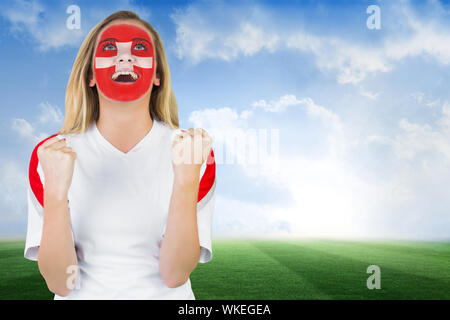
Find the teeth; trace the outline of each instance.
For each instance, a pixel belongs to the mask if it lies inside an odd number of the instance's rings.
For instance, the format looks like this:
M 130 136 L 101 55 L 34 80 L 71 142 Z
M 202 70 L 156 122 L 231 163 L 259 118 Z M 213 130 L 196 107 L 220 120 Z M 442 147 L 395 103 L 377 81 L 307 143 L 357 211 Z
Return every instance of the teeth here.
M 135 72 L 131 71 L 119 71 L 121 72 L 116 72 L 111 76 L 112 80 L 116 80 L 118 76 L 123 75 L 131 75 L 131 77 L 135 80 L 139 79 L 138 78 L 138 76 Z

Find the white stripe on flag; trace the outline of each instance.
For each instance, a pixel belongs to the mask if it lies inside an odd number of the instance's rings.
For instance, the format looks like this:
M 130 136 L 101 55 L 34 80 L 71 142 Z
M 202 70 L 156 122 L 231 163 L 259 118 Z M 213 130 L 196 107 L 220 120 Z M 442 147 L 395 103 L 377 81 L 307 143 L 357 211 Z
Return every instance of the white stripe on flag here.
M 96 57 L 95 60 L 96 63 L 95 66 L 98 69 L 107 68 L 111 67 L 115 65 L 114 60 L 116 56 L 112 57 Z M 143 68 L 152 68 L 153 66 L 153 57 L 141 57 L 133 55 L 132 56 L 136 61 L 133 65 Z

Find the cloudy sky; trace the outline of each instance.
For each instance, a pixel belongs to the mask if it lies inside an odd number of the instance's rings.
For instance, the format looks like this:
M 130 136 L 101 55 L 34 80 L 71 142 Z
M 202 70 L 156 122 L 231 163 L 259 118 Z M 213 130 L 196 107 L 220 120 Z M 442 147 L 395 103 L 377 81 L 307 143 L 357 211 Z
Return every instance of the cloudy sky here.
M 163 38 L 183 128 L 202 126 L 212 133 L 215 145 L 223 161 L 217 166 L 217 188 L 214 235 L 218 237 L 290 237 L 437 239 L 450 239 L 450 19 L 450 4 L 440 1 L 346 1 L 338 4 L 334 1 L 113 1 L 34 1 L 16 0 L 3 5 L 0 14 L 0 33 L 2 65 L 0 147 L 0 237 L 24 237 L 26 229 L 26 188 L 29 157 L 36 143 L 59 130 L 63 122 L 65 88 L 77 50 L 88 31 L 108 14 L 121 9 L 132 10 L 151 23 Z M 235 147 L 230 135 L 256 133 L 258 146 L 265 146 L 270 160 L 263 161 L 264 151 Z M 81 11 L 81 29 L 66 29 L 67 6 L 77 4 Z M 368 5 L 379 5 L 381 29 L 368 29 Z

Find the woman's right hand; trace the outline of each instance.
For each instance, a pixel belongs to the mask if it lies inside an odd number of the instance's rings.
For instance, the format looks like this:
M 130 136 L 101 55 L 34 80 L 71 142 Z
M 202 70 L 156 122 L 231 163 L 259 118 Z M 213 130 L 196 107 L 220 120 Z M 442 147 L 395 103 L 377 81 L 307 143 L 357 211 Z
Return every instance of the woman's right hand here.
M 67 198 L 72 179 L 76 154 L 66 143 L 65 139 L 60 139 L 56 136 L 47 140 L 38 148 L 37 153 L 40 164 L 44 173 L 45 183 L 44 189 L 46 194 L 50 194 L 60 200 Z

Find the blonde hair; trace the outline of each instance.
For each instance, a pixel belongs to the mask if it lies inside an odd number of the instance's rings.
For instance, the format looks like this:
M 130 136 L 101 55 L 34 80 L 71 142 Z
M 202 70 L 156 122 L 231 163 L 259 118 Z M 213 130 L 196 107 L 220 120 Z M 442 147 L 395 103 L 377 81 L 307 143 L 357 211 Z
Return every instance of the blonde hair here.
M 136 20 L 143 24 L 148 30 L 152 36 L 155 48 L 156 62 L 156 71 L 160 76 L 160 86 L 153 86 L 149 104 L 149 112 L 152 119 L 156 119 L 165 123 L 174 128 L 178 129 L 179 126 L 177 102 L 171 86 L 170 72 L 161 38 L 157 32 L 147 21 L 143 20 L 136 14 L 130 11 L 119 11 L 110 15 L 95 26 L 89 33 L 82 44 L 75 59 L 66 90 L 65 105 L 65 117 L 64 122 L 59 134 L 78 133 L 86 131 L 92 121 L 97 121 L 99 116 L 99 100 L 96 86 L 92 87 L 88 85 L 90 76 L 94 73 L 91 67 L 92 58 L 95 48 L 97 38 L 103 28 L 114 20 Z

